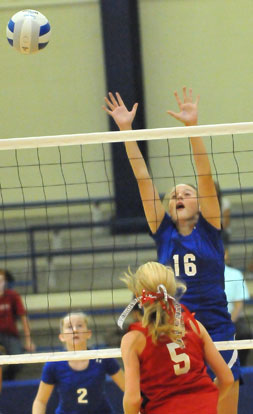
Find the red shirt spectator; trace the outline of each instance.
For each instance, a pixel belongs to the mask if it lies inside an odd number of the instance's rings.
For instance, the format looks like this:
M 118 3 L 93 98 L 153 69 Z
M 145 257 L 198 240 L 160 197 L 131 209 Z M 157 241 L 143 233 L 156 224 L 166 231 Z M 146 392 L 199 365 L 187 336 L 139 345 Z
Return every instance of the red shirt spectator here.
M 19 294 L 14 290 L 10 289 L 6 289 L 0 297 L 0 332 L 5 333 L 10 335 L 19 336 L 17 328 L 16 323 L 17 318 L 22 316 L 26 314 L 26 312 L 21 298 Z
M 35 346 L 31 339 L 29 323 L 27 318 L 26 311 L 19 293 L 12 289 L 8 289 L 7 283 L 14 280 L 9 272 L 0 268 L 0 353 L 3 353 L 11 355 L 21 354 L 23 351 L 23 346 L 27 352 L 32 352 L 35 350 Z M 4 367 L 3 376 L 3 380 L 13 380 L 20 368 L 20 365 L 16 364 L 11 364 Z M 20 318 L 24 334 L 24 345 L 22 346 L 17 327 L 17 320 Z

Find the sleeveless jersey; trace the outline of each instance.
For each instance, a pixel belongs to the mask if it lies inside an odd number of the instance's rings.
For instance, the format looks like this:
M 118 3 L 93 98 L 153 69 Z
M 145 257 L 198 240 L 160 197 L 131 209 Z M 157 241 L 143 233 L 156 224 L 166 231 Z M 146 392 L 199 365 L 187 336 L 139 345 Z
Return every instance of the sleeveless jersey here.
M 116 360 L 112 359 L 100 359 L 96 360 L 90 360 L 87 368 L 80 371 L 71 369 L 67 361 L 51 362 L 47 362 L 43 368 L 41 380 L 45 383 L 55 385 L 57 391 L 59 396 L 59 403 L 55 413 L 60 414 L 112 414 L 113 410 L 106 397 L 104 387 L 106 374 L 113 375 L 117 373 L 120 369 Z
M 205 414 L 217 414 L 218 390 L 207 373 L 204 361 L 203 342 L 197 333 L 194 332 L 190 326 L 189 322 L 185 321 L 186 333 L 183 339 L 185 347 L 181 348 L 166 336 L 163 340 L 154 344 L 151 338 L 148 334 L 148 329 L 137 325 L 135 329 L 141 331 L 146 336 L 146 345 L 142 353 L 139 357 L 140 363 L 140 386 L 143 398 L 141 409 L 141 414 L 194 414 L 198 413 Z
M 218 230 L 206 221 L 201 214 L 195 227 L 190 235 L 184 236 L 179 233 L 170 216 L 166 213 L 162 222 L 157 232 L 152 236 L 156 243 L 159 263 L 169 265 L 174 269 L 175 275 L 181 279 L 187 286 L 187 290 L 181 299 L 181 303 L 187 306 L 191 312 L 195 313 L 196 317 L 206 328 L 211 336 L 215 333 L 220 335 L 220 340 L 225 340 L 229 337 L 234 334 L 234 327 L 227 309 L 227 302 L 224 290 L 224 250 L 220 230 Z

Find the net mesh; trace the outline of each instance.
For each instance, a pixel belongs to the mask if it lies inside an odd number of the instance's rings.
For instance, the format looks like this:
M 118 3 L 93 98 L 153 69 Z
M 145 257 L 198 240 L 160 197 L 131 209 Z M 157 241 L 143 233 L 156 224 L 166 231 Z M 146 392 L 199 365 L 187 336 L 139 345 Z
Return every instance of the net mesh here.
M 0 144 L 0 188 L 2 249 L 0 257 L 0 267 L 11 271 L 15 277 L 15 288 L 22 296 L 30 321 L 32 336 L 37 348 L 36 354 L 6 355 L 0 356 L 0 364 L 43 362 L 50 360 L 80 359 L 86 351 L 69 353 L 58 352 L 60 344 L 58 338 L 60 317 L 69 312 L 79 310 L 85 311 L 90 317 L 90 326 L 93 332 L 91 345 L 104 348 L 98 351 L 87 351 L 85 358 L 119 357 L 121 352 L 118 348 L 122 334 L 117 328 L 116 321 L 121 312 L 131 299 L 131 295 L 118 279 L 128 267 L 134 268 L 147 261 L 156 260 L 156 251 L 154 243 L 147 233 L 120 235 L 113 234 L 111 225 L 115 212 L 114 180 L 110 145 L 128 140 L 148 140 L 150 173 L 161 195 L 174 185 L 183 182 L 196 184 L 196 175 L 188 136 L 203 136 L 212 166 L 213 175 L 232 207 L 229 250 L 231 266 L 242 270 L 250 292 L 253 266 L 252 207 L 253 197 L 251 160 L 253 148 L 252 138 L 253 123 L 234 124 L 92 134 L 84 134 L 68 136 L 39 137 L 2 140 Z M 253 342 L 247 338 L 242 341 L 216 344 L 221 349 L 250 349 Z M 245 317 L 250 332 L 251 304 L 242 281 L 245 301 L 242 311 Z

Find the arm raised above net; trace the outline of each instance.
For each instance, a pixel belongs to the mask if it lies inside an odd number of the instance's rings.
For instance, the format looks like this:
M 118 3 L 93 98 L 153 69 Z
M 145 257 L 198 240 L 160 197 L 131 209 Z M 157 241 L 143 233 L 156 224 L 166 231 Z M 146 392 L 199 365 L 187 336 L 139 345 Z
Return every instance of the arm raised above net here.
M 198 137 L 192 137 L 190 139 L 197 172 L 198 182 L 198 194 L 201 213 L 210 224 L 219 229 L 221 226 L 220 209 L 215 186 L 212 176 L 211 168 L 205 146 L 202 138 Z M 192 90 L 190 87 L 188 95 L 185 87 L 183 87 L 183 103 L 175 90 L 174 94 L 179 108 L 179 112 L 176 112 L 169 110 L 168 113 L 169 114 L 187 126 L 195 126 L 198 122 L 198 109 L 199 95 L 194 103 L 193 101 L 192 94 Z
M 150 229 L 152 233 L 156 232 L 160 225 L 165 213 L 165 211 L 158 192 L 150 176 L 147 166 L 140 150 L 136 142 L 126 142 L 125 145 L 128 158 L 134 174 L 137 181 L 142 202 L 146 218 Z M 121 131 L 132 129 L 132 123 L 134 119 L 138 105 L 137 103 L 134 104 L 131 111 L 128 111 L 119 93 L 117 93 L 115 97 L 112 93 L 109 93 L 109 99 L 105 96 L 105 100 L 107 107 L 103 106 L 103 108 L 114 120 Z

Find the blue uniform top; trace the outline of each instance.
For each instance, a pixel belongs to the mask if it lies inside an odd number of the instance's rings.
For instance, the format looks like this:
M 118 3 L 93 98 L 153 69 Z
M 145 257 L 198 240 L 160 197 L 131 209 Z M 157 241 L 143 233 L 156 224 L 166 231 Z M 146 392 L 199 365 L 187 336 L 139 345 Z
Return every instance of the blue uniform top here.
M 120 368 L 116 360 L 112 359 L 99 359 L 97 360 L 90 360 L 87 368 L 80 371 L 72 369 L 69 365 L 68 361 L 48 362 L 44 365 L 41 380 L 45 383 L 55 385 L 59 396 L 59 404 L 54 414 L 112 414 L 113 411 L 106 397 L 104 387 L 106 374 L 113 375 L 117 373 Z
M 206 221 L 200 213 L 199 219 L 191 234 L 184 236 L 179 233 L 170 216 L 166 213 L 162 222 L 157 232 L 152 236 L 157 244 L 158 261 L 163 264 L 169 265 L 174 269 L 175 275 L 179 277 L 187 286 L 187 290 L 181 299 L 181 303 L 185 304 L 189 308 L 191 312 L 195 312 L 195 316 L 206 328 L 211 336 L 217 339 L 216 333 L 220 336 L 220 340 L 230 338 L 234 333 L 234 327 L 227 309 L 227 302 L 224 290 L 224 250 L 221 238 L 221 232 Z

